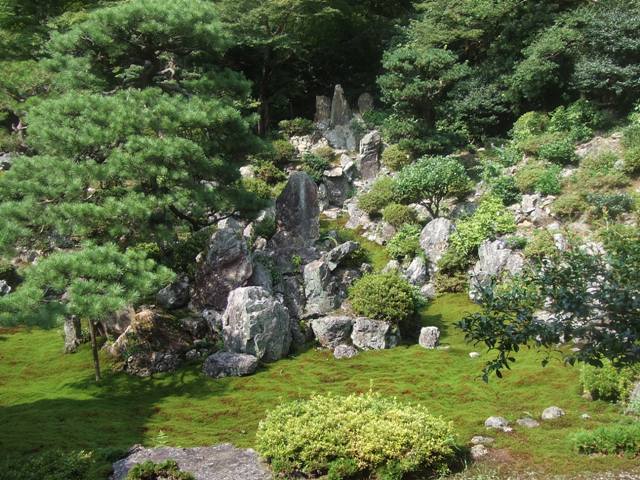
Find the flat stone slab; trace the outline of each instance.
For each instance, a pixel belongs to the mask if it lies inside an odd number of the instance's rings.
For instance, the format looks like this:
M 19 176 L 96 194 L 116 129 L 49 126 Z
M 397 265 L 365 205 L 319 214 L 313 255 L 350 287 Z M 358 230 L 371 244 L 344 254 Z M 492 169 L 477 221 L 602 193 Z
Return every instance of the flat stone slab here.
M 163 447 L 155 448 L 145 448 L 137 445 L 129 452 L 129 456 L 113 464 L 114 473 L 111 480 L 125 480 L 128 473 L 135 465 L 149 460 L 158 463 L 168 460 L 175 460 L 182 471 L 190 472 L 198 480 L 273 480 L 273 476 L 268 469 L 261 461 L 256 452 L 251 449 L 239 449 L 230 444 L 222 444 L 208 447 L 184 448 Z

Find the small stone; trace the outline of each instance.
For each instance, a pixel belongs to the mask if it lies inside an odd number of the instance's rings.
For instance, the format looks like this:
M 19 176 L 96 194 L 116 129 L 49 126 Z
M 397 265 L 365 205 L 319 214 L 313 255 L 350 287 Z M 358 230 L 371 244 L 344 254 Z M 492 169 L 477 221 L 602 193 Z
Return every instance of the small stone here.
M 560 408 L 555 406 L 553 406 L 546 408 L 542 413 L 541 418 L 544 420 L 553 420 L 561 417 L 565 415 L 565 411 Z
M 347 359 L 352 358 L 358 355 L 358 350 L 354 347 L 350 345 L 338 345 L 334 350 L 333 354 L 336 359 Z
M 203 366 L 203 372 L 207 375 L 214 378 L 221 378 L 229 376 L 246 376 L 254 373 L 258 366 L 258 359 L 254 356 L 245 354 L 226 352 L 217 352 L 207 358 Z
M 503 429 L 509 426 L 509 421 L 503 417 L 495 416 L 491 416 L 485 420 L 484 424 L 486 428 L 499 429 Z
M 478 435 L 471 438 L 471 444 L 476 445 L 487 445 L 492 444 L 495 440 L 493 437 L 483 436 Z
M 440 331 L 438 327 L 430 326 L 432 327 L 423 327 L 421 330 L 419 340 L 419 345 L 427 349 L 434 349 L 438 346 L 440 335 Z
M 525 417 L 517 420 L 516 423 L 521 426 L 528 428 L 535 428 L 539 426 L 539 422 L 534 419 L 529 417 Z
M 471 447 L 470 452 L 471 457 L 473 460 L 477 460 L 482 458 L 488 455 L 489 451 L 484 445 L 479 444 Z
M 589 414 L 585 413 L 581 415 L 581 419 L 586 420 L 587 420 L 591 419 L 591 416 Z
M 474 351 L 469 353 L 469 357 L 473 359 L 478 358 L 480 357 L 480 353 Z

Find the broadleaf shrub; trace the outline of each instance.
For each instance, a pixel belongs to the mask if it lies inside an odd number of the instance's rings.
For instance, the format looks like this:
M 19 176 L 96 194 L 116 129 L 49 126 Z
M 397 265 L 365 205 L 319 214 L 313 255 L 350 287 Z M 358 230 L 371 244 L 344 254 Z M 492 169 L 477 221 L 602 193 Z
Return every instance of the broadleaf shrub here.
M 394 187 L 395 183 L 393 179 L 388 177 L 381 177 L 373 184 L 370 191 L 362 194 L 358 198 L 358 207 L 370 215 L 375 215 L 381 213 L 383 209 L 394 201 L 395 197 Z
M 562 188 L 560 177 L 561 168 L 557 165 L 551 165 L 540 162 L 528 162 L 516 173 L 515 182 L 519 190 L 523 193 L 539 193 L 545 195 L 555 195 L 559 194 Z
M 396 228 L 400 228 L 408 224 L 412 224 L 416 222 L 416 214 L 414 210 L 407 206 L 401 204 L 393 203 L 388 205 L 383 209 L 382 214 L 383 220 L 390 224 Z
M 391 145 L 384 150 L 382 154 L 382 163 L 389 168 L 394 171 L 398 171 L 407 165 L 411 163 L 411 159 L 408 153 L 401 149 L 399 145 L 395 144 L 396 145 Z
M 401 228 L 388 242 L 386 246 L 387 253 L 393 258 L 399 259 L 415 257 L 421 251 L 419 242 L 421 231 L 420 226 L 408 224 Z
M 420 298 L 415 289 L 406 280 L 395 273 L 375 273 L 362 276 L 349 290 L 349 300 L 356 313 L 372 319 L 388 321 L 397 324 L 409 319 L 416 313 L 420 305 Z
M 579 453 L 586 454 L 605 454 L 609 455 L 622 454 L 628 454 L 635 455 L 640 453 L 640 422 L 633 422 L 635 423 L 603 426 L 591 431 L 582 431 L 578 432 L 572 436 L 572 440 L 574 447 Z
M 283 120 L 279 122 L 278 126 L 281 132 L 290 137 L 293 136 L 299 136 L 306 135 L 312 133 L 315 127 L 314 126 L 313 121 L 303 118 L 296 118 L 288 120 Z
M 283 475 L 330 473 L 330 478 L 350 478 L 355 474 L 370 475 L 377 471 L 393 469 L 401 475 L 421 471 L 445 470 L 447 462 L 454 453 L 454 435 L 452 425 L 439 417 L 432 416 L 424 406 L 405 404 L 394 398 L 385 398 L 373 393 L 360 395 L 338 396 L 314 396 L 307 400 L 298 400 L 281 405 L 268 413 L 266 418 L 259 424 L 256 440 L 257 450 L 271 465 L 274 470 Z
M 563 138 L 540 146 L 538 153 L 540 159 L 559 165 L 566 165 L 574 162 L 577 158 L 573 142 L 569 139 Z
M 580 373 L 580 382 L 584 391 L 588 393 L 595 399 L 600 399 L 610 401 L 626 401 L 631 392 L 636 376 L 640 374 L 640 367 L 633 368 L 627 367 L 620 369 L 615 368 L 609 360 L 603 360 L 602 366 L 598 367 L 586 364 L 581 366 Z

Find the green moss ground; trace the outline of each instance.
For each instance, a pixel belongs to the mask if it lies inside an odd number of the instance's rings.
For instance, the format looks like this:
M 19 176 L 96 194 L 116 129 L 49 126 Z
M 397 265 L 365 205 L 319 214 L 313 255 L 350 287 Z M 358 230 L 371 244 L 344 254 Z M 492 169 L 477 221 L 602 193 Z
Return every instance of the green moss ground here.
M 254 377 L 214 380 L 204 377 L 196 366 L 152 379 L 137 379 L 107 371 L 103 384 L 97 387 L 92 380 L 90 353 L 86 345 L 75 355 L 63 355 L 60 332 L 38 330 L 1 333 L 0 339 L 0 455 L 20 455 L 55 447 L 64 449 L 127 448 L 136 442 L 154 446 L 161 431 L 166 433 L 168 444 L 184 447 L 229 442 L 244 447 L 252 447 L 257 424 L 267 410 L 285 400 L 325 392 L 364 392 L 372 386 L 377 391 L 429 406 L 432 411 L 454 421 L 462 445 L 474 434 L 484 433 L 483 422 L 487 416 L 498 414 L 514 420 L 528 411 L 537 416 L 546 406 L 557 405 L 568 411 L 565 418 L 532 430 L 517 428 L 513 434 L 497 434 L 496 446 L 500 453 L 500 462 L 511 471 L 530 471 L 569 474 L 588 471 L 629 469 L 638 460 L 620 457 L 583 457 L 573 453 L 567 437 L 581 427 L 590 428 L 616 421 L 619 417 L 617 407 L 603 402 L 589 402 L 579 397 L 578 370 L 556 362 L 543 370 L 539 365 L 539 356 L 532 351 L 521 354 L 515 370 L 487 385 L 478 378 L 483 359 L 471 360 L 468 355 L 471 350 L 452 323 L 473 307 L 463 295 L 441 297 L 423 312 L 423 323 L 438 326 L 443 330 L 442 341 L 450 350 L 427 351 L 416 345 L 403 346 L 387 351 L 364 353 L 351 360 L 335 361 L 329 352 L 312 350 L 264 367 Z M 585 422 L 579 416 L 586 411 L 593 417 Z

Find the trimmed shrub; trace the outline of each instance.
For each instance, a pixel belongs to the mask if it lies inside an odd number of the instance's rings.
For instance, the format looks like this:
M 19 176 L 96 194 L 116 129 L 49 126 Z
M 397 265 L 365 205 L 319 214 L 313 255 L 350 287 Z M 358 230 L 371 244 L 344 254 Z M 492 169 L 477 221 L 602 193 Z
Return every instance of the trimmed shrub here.
M 540 261 L 546 258 L 550 258 L 554 256 L 558 253 L 552 234 L 546 230 L 535 230 L 532 237 L 527 243 L 523 252 L 526 258 L 528 258 Z
M 312 153 L 306 153 L 303 157 L 303 170 L 317 183 L 321 182 L 324 171 L 330 168 L 330 162 L 324 158 L 316 154 Z
M 615 219 L 624 213 L 627 213 L 633 210 L 635 203 L 635 198 L 626 193 L 590 193 L 586 195 L 586 200 L 591 207 L 590 213 L 597 218 Z
M 380 213 L 385 207 L 393 202 L 395 197 L 394 187 L 395 183 L 393 179 L 389 177 L 381 177 L 373 184 L 370 191 L 360 195 L 358 199 L 358 207 L 370 215 L 375 215 Z
M 603 426 L 591 431 L 582 431 L 578 432 L 572 436 L 572 441 L 575 449 L 582 454 L 606 454 L 610 455 L 619 454 L 629 454 L 634 455 L 640 453 L 640 421 L 635 423 Z
M 420 471 L 445 470 L 447 462 L 454 453 L 454 438 L 452 425 L 439 417 L 432 416 L 424 406 L 403 403 L 394 398 L 385 398 L 372 393 L 361 395 L 337 396 L 314 396 L 307 400 L 298 400 L 281 405 L 268 413 L 266 419 L 260 422 L 256 438 L 256 448 L 276 472 L 285 475 L 301 474 L 313 476 L 329 472 L 332 478 L 349 478 L 355 474 L 370 475 L 395 469 L 399 476 L 387 477 L 400 479 L 404 474 Z
M 554 214 L 564 219 L 574 219 L 580 217 L 584 212 L 588 210 L 588 205 L 582 194 L 571 192 L 560 196 L 553 202 L 552 207 Z
M 270 186 L 263 180 L 258 178 L 243 178 L 241 181 L 243 188 L 248 192 L 253 194 L 260 199 L 267 200 L 272 198 L 272 190 Z
M 577 158 L 573 142 L 569 139 L 564 138 L 540 146 L 538 153 L 540 159 L 559 165 L 566 165 L 574 162 Z
M 395 273 L 376 273 L 363 276 L 349 289 L 349 300 L 355 312 L 368 318 L 396 323 L 400 323 L 412 317 L 416 312 L 420 304 L 419 298 L 413 287 L 404 279 Z
M 521 195 L 515 180 L 512 176 L 501 175 L 490 182 L 492 195 L 493 195 L 501 199 L 505 206 L 511 205 L 521 201 Z
M 252 164 L 255 177 L 260 180 L 272 185 L 287 179 L 286 173 L 275 165 L 275 164 L 267 160 L 254 160 L 253 164 Z
M 409 224 L 401 228 L 388 242 L 386 246 L 386 250 L 390 257 L 400 260 L 406 258 L 411 258 L 416 256 L 421 250 L 419 242 L 421 232 L 421 228 L 416 225 Z
M 273 162 L 278 165 L 282 165 L 288 163 L 292 161 L 296 153 L 296 149 L 288 140 L 280 139 L 276 139 L 271 144 L 271 152 L 270 152 Z
M 615 190 L 625 187 L 630 183 L 630 180 L 623 171 L 617 168 L 616 165 L 618 158 L 614 153 L 607 152 L 594 157 L 587 157 L 582 160 L 578 169 L 571 179 L 571 182 L 577 190 L 588 192 L 603 192 Z
M 513 235 L 505 238 L 505 243 L 508 248 L 515 250 L 521 250 L 525 249 L 528 243 L 528 239 L 525 237 Z
M 476 211 L 469 217 L 459 221 L 456 226 L 456 230 L 451 237 L 451 247 L 457 251 L 457 258 L 473 253 L 484 240 L 503 234 L 512 233 L 516 230 L 515 220 L 512 212 L 508 211 L 499 198 L 488 196 L 482 200 Z
M 580 382 L 584 391 L 590 394 L 593 399 L 600 399 L 608 401 L 626 401 L 630 394 L 636 377 L 640 372 L 640 367 L 627 367 L 620 369 L 615 368 L 609 360 L 603 360 L 602 368 L 586 364 L 582 365 L 580 371 Z
M 336 153 L 334 149 L 328 146 L 323 146 L 313 150 L 313 154 L 324 159 L 329 163 L 335 162 L 336 158 Z
M 383 151 L 382 156 L 382 163 L 389 168 L 394 171 L 398 171 L 407 165 L 411 163 L 411 159 L 408 153 L 402 150 L 399 145 L 395 144 L 388 147 Z
M 171 460 L 169 460 L 157 464 L 151 461 L 147 461 L 141 464 L 135 465 L 129 472 L 125 480 L 195 480 L 195 477 L 190 473 L 181 471 L 175 461 Z
M 396 228 L 400 228 L 408 224 L 412 224 L 416 222 L 416 214 L 414 210 L 407 206 L 401 204 L 393 203 L 388 205 L 383 209 L 382 214 L 383 220 L 390 224 Z
M 515 182 L 519 190 L 523 193 L 539 193 L 545 195 L 556 195 L 561 192 L 562 187 L 560 179 L 560 167 L 556 165 L 550 165 L 539 162 L 528 162 L 516 173 Z
M 103 449 L 105 450 L 87 451 L 83 450 L 67 452 L 60 450 L 50 450 L 40 453 L 31 453 L 27 459 L 10 456 L 0 460 L 0 477 L 4 480 L 79 480 L 107 478 L 111 470 L 111 464 L 125 453 L 119 450 Z
M 313 121 L 303 118 L 295 118 L 288 120 L 283 120 L 279 122 L 278 126 L 281 132 L 289 137 L 294 136 L 300 136 L 310 134 L 314 131 L 314 126 Z
M 511 137 L 517 142 L 521 142 L 542 134 L 546 131 L 549 123 L 549 117 L 544 113 L 532 111 L 526 113 L 519 117 L 514 124 L 511 133 Z

